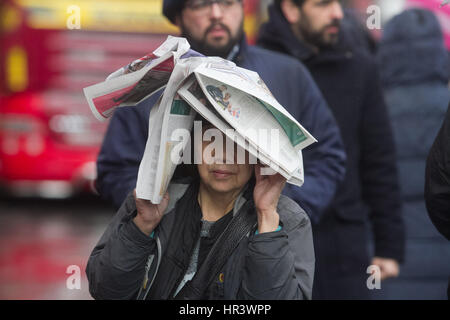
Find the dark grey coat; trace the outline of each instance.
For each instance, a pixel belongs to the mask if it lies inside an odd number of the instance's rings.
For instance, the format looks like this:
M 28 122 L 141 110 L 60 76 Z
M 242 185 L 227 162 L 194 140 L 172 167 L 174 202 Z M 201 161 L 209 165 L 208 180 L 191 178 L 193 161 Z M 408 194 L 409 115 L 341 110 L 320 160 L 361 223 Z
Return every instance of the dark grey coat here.
M 359 50 L 353 42 L 353 37 L 347 34 L 347 28 L 342 28 L 339 37 L 339 41 L 335 47 L 315 53 L 303 42 L 296 38 L 288 22 L 278 8 L 271 6 L 269 10 L 269 21 L 261 27 L 258 43 L 266 48 L 288 54 L 303 62 L 310 72 L 324 96 L 335 117 L 341 132 L 347 155 L 346 175 L 344 180 L 338 187 L 334 200 L 318 221 L 313 220 L 316 263 L 314 299 L 368 299 L 370 292 L 367 288 L 366 283 L 368 276 L 366 271 L 371 262 L 372 253 L 368 250 L 369 238 L 367 226 L 372 226 L 375 243 L 375 256 L 403 261 L 404 252 L 404 227 L 401 208 L 401 202 L 392 129 L 380 85 L 376 62 L 366 52 Z M 294 193 L 288 195 L 298 203 L 298 199 Z
M 278 206 L 282 231 L 258 234 L 251 233 L 245 237 L 231 255 L 222 270 L 224 277 L 213 282 L 207 291 L 208 299 L 311 299 L 315 259 L 310 221 L 304 211 L 293 200 L 281 195 Z M 188 184 L 171 184 L 169 188 L 170 200 L 166 213 L 155 231 L 154 238 L 148 237 L 139 230 L 132 220 L 136 213 L 135 202 L 131 192 L 124 202 L 91 254 L 86 271 L 89 281 L 90 294 L 96 299 L 143 299 L 150 288 L 156 272 L 164 272 L 158 269 L 162 254 L 167 247 L 169 237 L 174 221 L 175 203 L 186 191 Z M 240 195 L 236 201 L 233 214 L 239 210 L 247 200 Z M 143 284 L 148 277 L 146 290 L 143 290 Z

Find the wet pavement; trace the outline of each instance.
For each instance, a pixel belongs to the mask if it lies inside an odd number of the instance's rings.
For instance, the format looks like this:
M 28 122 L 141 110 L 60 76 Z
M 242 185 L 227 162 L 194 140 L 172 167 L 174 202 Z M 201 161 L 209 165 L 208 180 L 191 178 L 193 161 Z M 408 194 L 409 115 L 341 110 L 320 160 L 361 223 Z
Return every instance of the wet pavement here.
M 85 270 L 88 257 L 115 212 L 113 208 L 95 197 L 86 196 L 68 200 L 16 199 L 0 199 L 0 299 L 92 299 L 89 293 Z

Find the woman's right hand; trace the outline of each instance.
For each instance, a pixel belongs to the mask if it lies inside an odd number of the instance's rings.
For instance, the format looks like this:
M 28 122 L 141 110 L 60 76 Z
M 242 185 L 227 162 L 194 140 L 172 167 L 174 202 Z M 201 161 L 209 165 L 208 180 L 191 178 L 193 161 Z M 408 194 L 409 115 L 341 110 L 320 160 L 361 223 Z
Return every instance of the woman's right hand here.
M 133 220 L 137 227 L 145 234 L 149 236 L 157 226 L 160 222 L 168 205 L 169 199 L 169 194 L 167 191 L 160 204 L 153 204 L 150 200 L 140 199 L 136 197 L 136 190 L 134 190 L 133 193 L 135 200 L 137 211 L 137 215 Z

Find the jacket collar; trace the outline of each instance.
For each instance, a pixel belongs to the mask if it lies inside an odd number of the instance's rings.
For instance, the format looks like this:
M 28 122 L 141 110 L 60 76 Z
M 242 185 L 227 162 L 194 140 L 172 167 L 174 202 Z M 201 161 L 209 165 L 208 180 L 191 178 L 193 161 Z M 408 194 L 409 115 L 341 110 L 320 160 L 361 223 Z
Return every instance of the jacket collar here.
M 229 59 L 238 65 L 241 65 L 245 59 L 247 55 L 249 45 L 247 41 L 247 39 L 245 34 L 244 32 L 240 40 L 236 46 L 235 46 L 230 54 Z M 235 49 L 237 45 L 238 50 L 235 50 Z M 234 55 L 233 53 L 234 50 Z

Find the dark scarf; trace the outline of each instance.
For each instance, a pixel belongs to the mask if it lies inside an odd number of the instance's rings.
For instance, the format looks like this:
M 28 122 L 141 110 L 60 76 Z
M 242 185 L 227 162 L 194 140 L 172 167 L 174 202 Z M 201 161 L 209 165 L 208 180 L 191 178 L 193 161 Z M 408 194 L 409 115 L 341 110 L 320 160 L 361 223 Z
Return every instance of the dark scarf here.
M 190 185 L 185 193 L 177 202 L 175 206 L 175 213 L 174 224 L 169 238 L 168 245 L 164 250 L 160 265 L 156 277 L 148 295 L 146 299 L 172 299 L 187 270 L 195 246 L 200 236 L 202 212 L 197 200 L 199 188 L 199 179 L 195 179 Z M 212 246 L 225 229 L 233 217 L 232 210 L 231 213 L 226 215 L 217 221 L 211 229 L 210 236 L 202 241 L 199 255 L 198 268 L 200 268 L 201 263 L 209 252 Z M 254 179 L 251 179 L 243 195 L 247 199 L 251 199 L 254 185 Z

